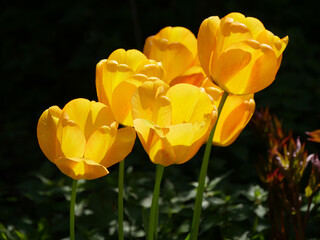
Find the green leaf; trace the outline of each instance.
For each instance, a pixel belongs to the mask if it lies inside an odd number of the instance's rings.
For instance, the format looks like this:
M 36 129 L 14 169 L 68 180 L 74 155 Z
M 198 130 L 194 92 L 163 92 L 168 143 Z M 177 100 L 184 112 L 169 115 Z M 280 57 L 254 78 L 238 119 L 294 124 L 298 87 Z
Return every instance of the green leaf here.
M 144 207 L 143 206 L 142 211 L 143 223 L 146 236 L 146 239 L 148 239 L 148 235 L 149 223 L 149 219 L 148 210 Z

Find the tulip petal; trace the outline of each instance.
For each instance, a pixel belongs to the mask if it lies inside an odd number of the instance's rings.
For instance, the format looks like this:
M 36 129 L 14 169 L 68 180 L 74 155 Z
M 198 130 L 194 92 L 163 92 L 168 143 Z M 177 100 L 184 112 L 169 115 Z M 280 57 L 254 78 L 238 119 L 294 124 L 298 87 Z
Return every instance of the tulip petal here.
M 162 97 L 158 97 L 155 101 L 153 112 L 153 122 L 157 125 L 161 126 L 166 126 L 172 123 L 172 109 L 170 100 L 166 97 L 164 96 L 160 96 Z
M 41 149 L 45 155 L 50 161 L 54 162 L 54 161 L 56 157 L 56 146 L 57 136 L 56 134 L 58 122 L 61 115 L 62 111 L 59 107 L 55 106 L 50 107 L 50 108 L 43 112 L 38 122 L 37 129 L 37 136 L 39 144 Z
M 255 104 L 252 93 L 251 95 L 245 95 L 241 96 L 237 95 L 229 95 L 224 105 L 218 121 L 213 140 L 213 145 L 223 146 L 227 146 L 233 143 L 247 124 L 251 118 L 253 114 L 255 108 Z
M 224 52 L 218 60 L 216 65 L 217 73 L 215 80 L 219 86 L 230 93 L 237 94 L 249 94 L 257 92 L 267 87 L 273 82 L 278 68 L 277 63 L 277 59 L 271 47 L 267 45 L 259 43 L 253 40 L 248 40 L 235 44 Z
M 149 62 L 146 56 L 141 52 L 135 49 L 126 50 L 122 49 L 118 49 L 113 52 L 110 55 L 108 59 L 108 60 L 112 60 L 117 62 L 117 63 L 122 65 L 126 65 L 135 72 L 137 71 L 137 69 L 144 65 L 149 63 Z
M 111 107 L 112 93 L 114 89 L 119 83 L 128 78 L 134 74 L 133 70 L 127 65 L 116 62 L 118 61 L 107 59 L 109 60 L 102 60 L 97 64 L 96 69 L 96 83 L 97 93 L 99 101 Z
M 84 157 L 90 159 L 91 159 L 99 163 L 103 160 L 109 149 L 111 147 L 115 140 L 117 132 L 117 125 L 114 121 L 114 124 L 111 124 L 111 127 L 107 126 L 103 126 L 98 129 L 92 134 L 87 142 Z
M 169 84 L 173 79 L 181 74 L 187 70 L 191 66 L 194 61 L 194 57 L 192 53 L 187 49 L 187 47 L 182 44 L 177 42 L 171 43 L 166 42 L 162 39 L 153 39 L 152 42 L 153 48 L 152 48 L 148 57 L 156 61 L 162 62 L 164 69 L 164 76 L 162 80 Z
M 76 180 L 83 179 L 91 180 L 94 179 L 99 178 L 108 174 L 110 172 L 105 167 L 101 165 L 90 159 L 78 158 L 60 158 L 56 160 L 56 164 L 59 169 L 66 175 Z
M 172 148 L 166 139 L 164 139 L 164 135 L 162 130 L 160 127 L 156 127 L 149 121 L 145 119 L 136 119 L 132 122 L 134 122 L 134 126 L 139 138 L 142 145 L 145 150 L 148 154 L 151 161 L 156 164 L 160 164 L 166 166 L 173 164 L 175 161 L 175 154 Z
M 197 50 L 197 42 L 196 38 L 193 33 L 189 30 L 183 27 L 166 27 L 154 36 L 147 38 L 144 48 L 144 54 L 150 59 L 158 61 L 162 63 L 164 68 L 165 74 L 162 80 L 169 84 L 173 79 L 181 74 L 187 70 L 195 61 Z
M 173 125 L 186 122 L 190 122 L 192 123 L 197 121 L 199 122 L 203 120 L 205 114 L 212 113 L 215 109 L 214 105 L 210 98 L 205 92 L 200 90 L 199 88 L 189 84 L 177 84 L 170 88 L 167 93 L 166 96 L 170 99 L 172 107 L 172 123 Z
M 164 166 L 165 167 L 176 163 L 176 155 L 173 149 L 170 144 L 165 138 L 161 138 L 157 136 L 156 139 L 157 139 L 153 145 L 151 147 L 148 154 L 149 154 L 150 160 L 155 164 L 159 164 Z M 153 129 L 151 129 L 151 131 L 156 131 Z M 156 135 L 156 133 L 153 134 Z
M 169 86 L 162 81 L 158 80 L 153 82 L 149 81 L 142 83 L 137 89 L 133 95 L 131 100 L 132 110 L 132 115 L 133 119 L 139 119 L 137 118 L 146 119 L 151 121 L 153 120 L 154 108 L 155 99 L 160 95 L 164 93 L 169 87 Z
M 142 81 L 145 81 L 149 79 L 145 76 L 143 75 L 139 75 L 134 77 L 133 77 L 126 80 L 120 83 L 114 90 L 112 94 L 112 103 L 111 107 L 117 121 L 126 126 L 133 126 L 131 109 L 132 109 L 131 103 L 131 99 L 133 94 Z M 139 77 L 144 79 L 138 79 Z
M 73 100 L 66 104 L 63 110 L 68 115 L 69 119 L 77 123 L 80 128 L 84 134 L 87 141 L 91 135 L 95 130 L 104 125 L 108 126 L 114 122 L 114 117 L 110 109 L 103 104 L 99 102 L 91 101 L 82 98 L 78 98 Z
M 189 123 L 178 124 L 169 126 L 168 129 L 169 130 L 166 134 L 165 137 L 172 147 L 173 151 L 174 151 L 176 156 L 175 161 L 176 164 L 180 164 L 184 163 L 192 158 L 203 144 L 206 139 L 210 124 L 210 120 L 208 117 L 207 121 L 197 122 L 193 124 Z
M 105 156 L 100 163 L 101 164 L 107 168 L 121 161 L 131 152 L 135 142 L 136 134 L 134 129 L 130 127 L 124 127 L 126 128 L 122 128 L 118 129 L 116 137 L 113 143 Z
M 68 115 L 64 112 L 62 112 L 62 115 L 58 124 L 57 131 L 57 145 L 56 149 L 57 153 L 57 157 L 77 158 L 81 157 L 80 158 L 84 156 L 85 148 L 86 144 L 86 140 L 82 130 L 81 129 L 74 121 L 70 120 L 69 121 Z
M 242 23 L 247 26 L 250 30 L 254 39 L 263 31 L 265 30 L 265 28 L 262 22 L 256 18 L 252 17 L 246 17 L 242 14 L 240 13 L 234 12 L 224 16 L 231 18 L 236 22 Z
M 228 48 L 232 45 L 239 42 L 250 39 L 252 39 L 252 34 L 249 28 L 244 24 L 239 22 L 235 22 L 232 18 L 228 17 L 225 17 L 221 19 L 219 32 L 218 30 L 217 33 L 217 45 L 216 49 L 217 53 L 212 56 L 216 59 L 220 57 L 219 53 L 222 53 Z
M 205 80 L 206 76 L 204 72 L 202 67 L 199 65 L 194 65 L 185 72 L 177 77 L 172 81 L 171 80 L 170 86 L 177 85 L 175 84 L 182 83 L 187 83 L 199 87 L 202 83 Z
M 212 54 L 215 54 L 216 42 L 217 41 L 216 36 L 220 23 L 220 19 L 217 17 L 211 17 L 206 19 L 201 23 L 198 34 L 198 50 L 199 60 L 207 76 L 211 76 L 210 75 L 209 67 Z

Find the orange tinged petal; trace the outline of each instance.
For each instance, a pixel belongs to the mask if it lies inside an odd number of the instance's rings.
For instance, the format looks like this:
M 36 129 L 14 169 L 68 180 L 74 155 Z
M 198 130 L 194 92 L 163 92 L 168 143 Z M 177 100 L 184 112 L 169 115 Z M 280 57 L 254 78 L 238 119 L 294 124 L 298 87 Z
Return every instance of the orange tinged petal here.
M 201 23 L 198 34 L 198 43 L 197 41 L 198 48 L 198 52 L 199 60 L 207 76 L 210 76 L 210 72 L 209 67 L 212 55 L 216 54 L 215 53 L 216 46 L 217 42 L 216 36 L 220 25 L 220 19 L 217 17 L 211 17 L 206 19 Z
M 235 95 L 229 95 L 225 103 L 218 121 L 215 133 L 213 140 L 213 145 L 223 146 L 227 146 L 233 143 L 247 124 L 251 118 L 253 114 L 255 107 L 255 102 L 252 94 L 250 95 L 245 95 L 241 96 Z
M 126 128 L 122 128 L 118 129 L 117 134 L 113 143 L 105 156 L 100 163 L 104 166 L 108 168 L 113 165 L 123 160 L 132 150 L 133 146 L 135 142 L 136 134 L 134 129 L 130 127 L 124 127 Z
M 58 122 L 61 115 L 62 111 L 59 107 L 55 106 L 53 106 L 43 112 L 38 122 L 37 131 L 37 136 L 39 144 L 41 149 L 45 155 L 50 161 L 55 162 L 56 154 L 57 128 Z
M 56 164 L 59 169 L 66 175 L 76 180 L 83 179 L 91 180 L 94 179 L 102 177 L 108 174 L 110 172 L 105 167 L 101 165 L 90 159 L 78 158 L 60 158 L 56 160 Z

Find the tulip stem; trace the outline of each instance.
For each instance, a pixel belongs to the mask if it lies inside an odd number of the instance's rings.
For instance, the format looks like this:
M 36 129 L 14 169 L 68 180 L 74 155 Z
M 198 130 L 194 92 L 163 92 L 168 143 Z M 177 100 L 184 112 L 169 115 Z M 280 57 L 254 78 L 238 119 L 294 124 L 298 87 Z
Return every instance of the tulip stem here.
M 120 161 L 119 166 L 118 187 L 118 238 L 119 240 L 123 240 L 124 239 L 123 224 L 123 197 L 124 179 L 124 160 L 122 161 Z
M 75 207 L 76 198 L 77 184 L 78 181 L 73 179 L 72 186 L 71 198 L 70 205 L 70 240 L 75 240 L 75 233 L 74 229 L 75 223 L 74 217 Z
M 207 142 L 203 159 L 201 167 L 200 173 L 197 190 L 195 205 L 194 210 L 190 235 L 190 239 L 192 240 L 196 240 L 198 236 L 200 220 L 202 203 L 205 184 L 205 180 L 207 173 L 208 166 L 209 160 L 212 144 L 212 142 L 214 134 L 221 111 L 226 100 L 228 96 L 228 92 L 225 91 L 219 104 L 218 109 L 218 114 L 217 119 L 211 131 L 208 139 Z
M 157 164 L 155 182 L 153 195 L 150 213 L 149 219 L 149 223 L 148 236 L 147 234 L 148 240 L 153 240 L 155 235 L 156 237 L 157 235 L 158 215 L 158 203 L 160 188 L 162 178 L 164 169 L 164 166 Z

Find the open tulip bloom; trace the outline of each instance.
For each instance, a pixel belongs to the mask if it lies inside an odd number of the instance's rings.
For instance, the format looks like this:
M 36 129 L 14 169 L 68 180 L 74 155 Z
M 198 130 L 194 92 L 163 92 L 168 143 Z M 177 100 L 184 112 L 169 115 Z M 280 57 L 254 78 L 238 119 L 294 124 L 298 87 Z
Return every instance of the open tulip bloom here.
M 107 168 L 121 161 L 131 152 L 135 139 L 135 131 L 130 127 L 118 129 L 118 123 L 115 121 L 112 113 L 108 107 L 101 103 L 79 98 L 71 101 L 62 109 L 57 106 L 53 106 L 43 112 L 39 120 L 37 130 L 37 134 L 40 147 L 48 159 L 52 162 L 65 174 L 73 179 L 72 196 L 70 210 L 70 224 L 73 224 L 76 185 L 76 180 L 81 179 L 95 179 L 107 175 L 109 172 Z M 73 225 L 70 228 L 70 238 L 74 239 Z
M 205 19 L 201 25 L 198 34 L 198 53 L 200 62 L 208 77 L 225 91 L 234 94 L 249 94 L 257 92 L 269 86 L 274 80 L 282 59 L 282 54 L 288 43 L 288 37 L 280 38 L 269 31 L 265 29 L 264 25 L 257 19 L 252 17 L 246 17 L 239 13 L 231 13 L 221 19 L 216 16 Z
M 210 96 L 198 87 L 188 84 L 180 84 L 170 87 L 162 81 L 158 80 L 153 82 L 149 81 L 141 84 L 137 89 L 133 96 L 131 101 L 132 107 L 133 123 L 139 138 L 144 148 L 149 155 L 150 159 L 153 163 L 157 164 L 156 179 L 149 221 L 148 240 L 152 240 L 157 233 L 157 210 L 160 185 L 164 167 L 174 164 L 180 164 L 184 163 L 192 158 L 207 139 L 208 133 L 215 122 L 217 117 L 216 109 Z
M 96 83 L 97 93 L 99 101 L 107 105 L 111 110 L 114 115 L 117 122 L 127 126 L 133 126 L 131 110 L 131 98 L 135 90 L 141 83 L 149 80 L 162 78 L 163 72 L 162 64 L 153 60 L 149 60 L 144 54 L 137 50 L 132 49 L 130 50 L 118 49 L 111 54 L 108 59 L 101 60 L 97 65 L 96 70 Z

